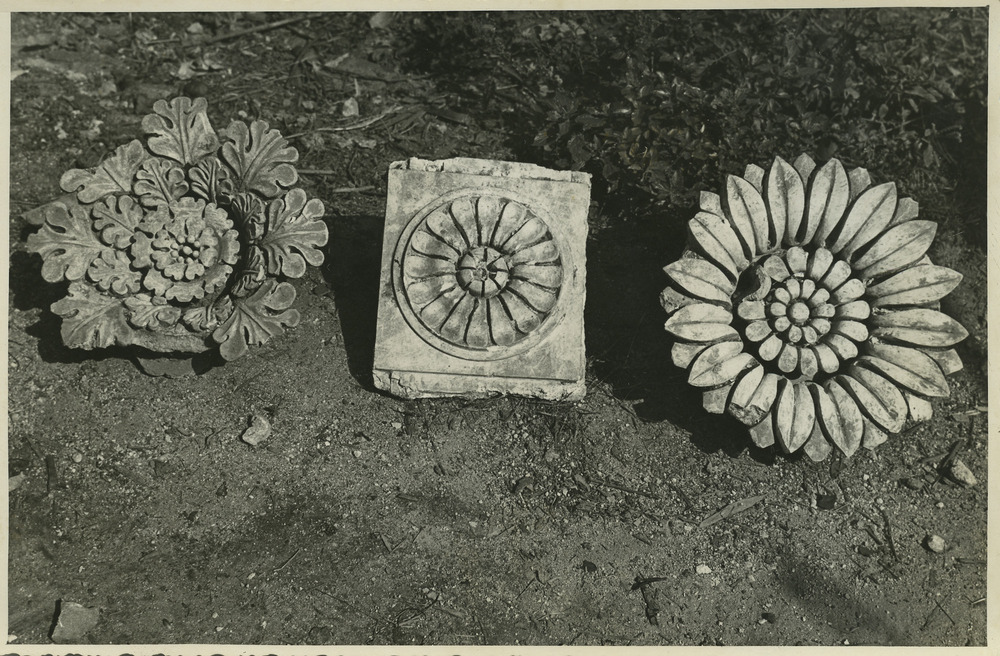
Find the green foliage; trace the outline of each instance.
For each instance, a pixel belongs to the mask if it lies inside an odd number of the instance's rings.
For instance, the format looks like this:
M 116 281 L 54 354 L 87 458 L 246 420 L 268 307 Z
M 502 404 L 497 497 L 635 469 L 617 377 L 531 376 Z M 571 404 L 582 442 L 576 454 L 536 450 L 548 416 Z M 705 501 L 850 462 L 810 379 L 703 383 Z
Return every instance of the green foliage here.
M 977 165 L 985 168 L 983 139 L 986 84 L 986 12 L 984 8 L 860 9 L 856 10 L 613 12 L 490 14 L 471 20 L 459 14 L 423 15 L 413 21 L 407 55 L 417 67 L 443 75 L 467 104 L 490 108 L 522 147 L 518 155 L 558 167 L 594 172 L 596 197 L 618 192 L 676 206 L 694 206 L 700 189 L 715 188 L 722 174 L 741 173 L 745 162 L 767 163 L 777 154 L 811 153 L 820 162 L 836 154 L 849 166 L 867 166 L 875 178 L 900 180 L 902 184 L 932 193 L 952 188 L 971 155 L 982 159 Z

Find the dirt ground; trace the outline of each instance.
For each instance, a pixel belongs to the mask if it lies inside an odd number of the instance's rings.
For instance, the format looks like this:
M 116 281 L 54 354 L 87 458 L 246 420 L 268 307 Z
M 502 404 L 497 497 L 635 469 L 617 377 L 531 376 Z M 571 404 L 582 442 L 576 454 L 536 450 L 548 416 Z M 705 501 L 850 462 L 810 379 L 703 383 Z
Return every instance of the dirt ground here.
M 406 72 L 379 58 L 380 36 L 369 15 L 325 15 L 196 48 L 194 42 L 281 20 L 274 15 L 13 15 L 8 403 L 9 510 L 8 650 L 49 641 L 58 602 L 77 602 L 101 612 L 85 643 L 132 643 L 478 645 L 985 645 L 987 530 L 986 322 L 970 300 L 985 294 L 984 277 L 969 277 L 945 308 L 971 332 L 959 351 L 967 368 L 949 378 L 952 396 L 935 404 L 934 418 L 855 458 L 818 464 L 754 447 L 739 423 L 702 412 L 699 395 L 672 364 L 657 295 L 665 282 L 659 269 L 679 256 L 683 243 L 653 222 L 610 221 L 588 243 L 588 395 L 576 404 L 514 399 L 401 401 L 374 390 L 371 378 L 386 166 L 407 156 L 513 158 L 518 149 L 498 127 L 452 107 L 432 76 Z M 206 96 L 215 126 L 241 115 L 268 119 L 285 134 L 298 133 L 302 187 L 326 203 L 330 237 L 325 264 L 296 282 L 301 325 L 246 356 L 191 378 L 144 375 L 128 350 L 70 351 L 59 340 L 59 320 L 47 308 L 63 291 L 41 281 L 41 260 L 25 250 L 29 227 L 19 214 L 59 195 L 58 178 L 68 168 L 95 165 L 106 152 L 140 134 L 139 122 L 155 99 L 181 94 Z M 965 489 L 939 476 L 934 467 L 955 443 L 980 484 Z M 399 105 L 404 121 L 336 132 L 308 132 L 316 127 L 357 123 Z M 274 434 L 255 448 L 239 440 L 254 412 L 269 416 Z M 699 524 L 728 503 L 757 495 L 764 500 L 721 523 Z M 344 55 L 351 74 L 332 73 L 322 63 Z M 941 535 L 948 546 L 938 555 L 923 546 L 929 534 Z M 357 98 L 359 114 L 344 116 L 344 99 Z M 940 262 L 957 268 L 966 252 Z

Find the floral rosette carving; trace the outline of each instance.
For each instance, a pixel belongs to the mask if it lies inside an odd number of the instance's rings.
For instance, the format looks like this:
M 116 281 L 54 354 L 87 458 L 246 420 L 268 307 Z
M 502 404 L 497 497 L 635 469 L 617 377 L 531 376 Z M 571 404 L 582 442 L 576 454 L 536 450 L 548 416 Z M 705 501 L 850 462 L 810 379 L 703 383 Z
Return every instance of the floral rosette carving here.
M 519 343 L 540 328 L 552 311 L 558 299 L 563 273 L 560 252 L 546 224 L 527 207 L 518 201 L 495 195 L 466 195 L 442 204 L 420 220 L 404 245 L 402 256 L 402 279 L 406 302 L 424 327 L 433 335 L 470 352 L 505 349 Z
M 664 268 L 671 284 L 661 293 L 661 303 L 670 316 L 664 327 L 675 339 L 671 356 L 676 365 L 688 370 L 688 383 L 703 390 L 704 408 L 713 413 L 728 413 L 748 426 L 753 442 L 763 448 L 777 443 L 788 453 L 802 449 L 816 462 L 824 459 L 835 449 L 848 458 L 860 447 L 873 448 L 902 429 L 907 420 L 920 421 L 931 417 L 930 399 L 950 394 L 946 377 L 963 367 L 953 346 L 969 334 L 960 324 L 940 311 L 939 300 L 959 285 L 961 274 L 933 263 L 926 254 L 936 232 L 936 223 L 918 219 L 918 204 L 910 198 L 898 198 L 895 183 L 873 184 L 865 168 L 847 171 L 836 158 L 819 167 L 805 154 L 790 164 L 778 156 L 768 171 L 750 164 L 742 177 L 728 176 L 724 196 L 703 192 L 699 211 L 689 223 L 689 247 L 680 259 Z
M 217 134 L 208 120 L 206 99 L 177 98 L 157 101 L 141 125 L 147 137 L 119 147 L 94 170 L 72 169 L 63 175 L 59 184 L 68 195 L 25 215 L 41 228 L 28 238 L 28 250 L 43 257 L 42 276 L 48 282 L 69 281 L 68 295 L 51 306 L 62 319 L 62 339 L 68 347 L 85 349 L 134 345 L 160 352 L 200 352 L 217 347 L 227 361 L 242 356 L 250 345 L 260 345 L 300 320 L 294 308 L 295 288 L 286 280 L 303 276 L 307 265 L 321 265 L 328 236 L 323 204 L 296 187 L 298 151 L 264 121 L 233 121 Z

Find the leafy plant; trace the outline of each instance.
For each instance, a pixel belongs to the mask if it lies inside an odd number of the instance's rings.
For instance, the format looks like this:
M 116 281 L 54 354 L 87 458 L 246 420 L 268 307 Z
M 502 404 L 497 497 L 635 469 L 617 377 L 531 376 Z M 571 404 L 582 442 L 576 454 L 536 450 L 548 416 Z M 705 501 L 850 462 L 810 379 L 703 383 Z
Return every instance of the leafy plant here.
M 200 352 L 218 345 L 225 360 L 242 356 L 250 345 L 262 344 L 298 322 L 299 314 L 291 308 L 296 290 L 283 279 L 304 276 L 307 264 L 320 266 L 328 235 L 322 202 L 291 186 L 299 179 L 293 165 L 299 155 L 276 130 L 269 130 L 266 122 L 232 122 L 221 140 L 208 121 L 206 100 L 182 98 L 156 102 L 141 124 L 150 137 L 145 144 L 137 139 L 120 148 L 93 171 L 74 169 L 63 175 L 60 186 L 72 195 L 30 214 L 41 227 L 28 238 L 28 249 L 43 256 L 42 277 L 48 282 L 70 281 L 69 294 L 51 307 L 63 320 L 62 335 L 65 345 L 82 349 L 135 345 L 162 352 Z

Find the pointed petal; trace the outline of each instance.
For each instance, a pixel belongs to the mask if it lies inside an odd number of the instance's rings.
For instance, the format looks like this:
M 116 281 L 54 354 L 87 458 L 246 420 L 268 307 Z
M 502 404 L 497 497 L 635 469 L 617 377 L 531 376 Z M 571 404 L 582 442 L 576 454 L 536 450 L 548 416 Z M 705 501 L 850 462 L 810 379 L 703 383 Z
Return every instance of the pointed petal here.
M 802 179 L 794 168 L 780 157 L 776 157 L 769 171 L 765 194 L 773 228 L 775 232 L 775 245 L 781 245 L 785 240 L 785 235 L 797 235 L 803 218 L 805 202 L 805 193 Z
M 815 408 L 813 400 L 806 385 L 786 381 L 778 395 L 775 406 L 774 414 L 775 420 L 775 433 L 779 442 L 786 452 L 791 453 L 801 448 L 810 437 L 815 420 Z
M 860 358 L 881 374 L 900 385 L 912 391 L 930 397 L 945 397 L 949 395 L 949 387 L 943 373 L 937 363 L 925 353 L 917 349 L 886 344 L 870 343 L 868 347 L 868 354 Z
M 889 439 L 885 432 L 868 419 L 864 417 L 864 435 L 862 441 L 862 447 L 870 450 L 886 442 Z
M 713 414 L 724 414 L 727 402 L 733 384 L 731 382 L 720 387 L 704 391 L 703 394 L 703 406 L 706 411 Z
M 836 415 L 839 420 L 841 442 L 836 441 L 834 431 L 828 432 L 828 436 L 846 457 L 851 457 L 860 446 L 864 432 L 863 416 L 856 402 L 836 380 L 827 381 L 826 387 L 837 409 Z M 825 420 L 821 417 L 821 422 Z
M 450 207 L 450 213 L 464 238 L 467 244 L 474 246 L 479 243 L 479 228 L 476 216 L 475 206 L 471 198 L 467 197 L 460 197 L 453 202 Z
M 697 302 L 696 300 L 679 292 L 671 287 L 667 287 L 661 292 L 659 300 L 664 310 L 670 315 L 683 307 Z
M 903 197 L 899 201 L 894 215 L 888 227 L 893 227 L 902 223 L 913 219 L 918 216 L 919 206 L 917 202 L 911 198 Z
M 739 408 L 745 408 L 749 403 L 754 393 L 759 386 L 763 378 L 765 372 L 763 366 L 757 364 L 743 372 L 735 382 L 730 399 L 730 405 L 735 405 Z
M 743 248 L 732 226 L 726 221 L 716 215 L 705 212 L 699 212 L 688 224 L 689 233 L 693 242 L 706 257 L 718 265 L 735 281 L 739 275 L 748 266 L 749 261 L 743 252 Z
M 856 397 L 860 405 L 867 410 L 869 416 L 876 419 L 882 427 L 891 433 L 897 433 L 903 429 L 903 425 L 906 420 L 907 406 L 903 393 L 895 383 L 876 371 L 860 365 L 856 365 L 851 367 L 848 377 L 863 385 L 877 400 L 877 405 L 881 406 L 883 410 L 876 408 L 874 404 L 870 407 L 867 400 L 862 400 L 860 393 Z
M 929 421 L 933 415 L 933 407 L 930 401 L 910 392 L 905 392 L 904 394 L 907 404 L 909 417 L 912 421 L 917 422 Z
M 751 438 L 757 447 L 762 448 L 766 448 L 772 446 L 775 441 L 775 437 L 772 417 L 768 414 L 764 419 L 754 426 L 750 427 L 749 431 Z
M 727 204 L 728 214 L 744 246 L 744 252 L 749 258 L 753 258 L 757 253 L 769 250 L 768 237 L 768 225 L 766 208 L 760 193 L 749 182 L 742 178 L 730 175 L 727 179 Z
M 711 346 L 696 357 L 692 363 L 688 381 L 690 385 L 697 387 L 715 387 L 733 380 L 744 369 L 756 362 L 751 355 L 742 351 L 742 342 L 723 342 Z
M 758 424 L 770 411 L 776 398 L 778 383 L 780 379 L 775 373 L 764 373 L 759 384 L 745 403 L 741 403 L 744 397 L 742 393 L 737 400 L 736 388 L 728 408 L 728 413 L 746 425 L 751 426 Z
M 810 177 L 815 169 L 816 165 L 815 161 L 807 154 L 803 153 L 794 160 L 793 165 L 803 181 L 808 181 Z
M 968 335 L 967 330 L 952 318 L 938 311 L 926 308 L 904 310 L 888 312 L 874 316 L 872 322 L 875 327 L 874 335 L 888 340 L 902 342 L 917 346 L 934 347 L 944 347 L 951 346 L 965 339 Z
M 933 240 L 938 225 L 932 221 L 912 220 L 890 229 L 874 241 L 854 262 L 854 267 L 860 277 L 864 279 L 872 278 L 901 269 L 919 260 L 926 252 Z
M 905 421 L 907 409 L 902 393 L 889 381 L 877 374 L 859 366 L 854 366 L 848 375 L 837 376 L 838 382 L 853 396 L 861 409 L 865 414 L 886 430 L 895 433 L 900 431 Z
M 795 385 L 796 396 L 795 400 L 796 404 L 795 415 L 788 444 L 789 452 L 793 452 L 804 446 L 811 436 L 815 423 L 816 412 L 814 400 L 806 384 L 799 383 Z
M 804 241 L 823 246 L 827 238 L 842 218 L 849 202 L 850 194 L 848 177 L 840 161 L 836 159 L 832 159 L 817 171 L 810 185 L 806 212 L 807 222 Z
M 755 189 L 760 193 L 763 193 L 763 183 L 765 172 L 763 169 L 755 164 L 748 164 L 745 168 L 743 178 L 752 184 Z
M 731 306 L 731 296 L 735 289 L 735 285 L 718 266 L 704 259 L 693 257 L 680 259 L 664 268 L 665 272 L 683 291 L 696 298 L 721 303 L 727 307 Z
M 716 193 L 708 191 L 700 191 L 699 208 L 708 213 L 716 215 L 720 218 L 724 218 L 725 214 L 722 207 L 721 197 Z
M 848 172 L 850 191 L 850 196 L 852 202 L 864 191 L 871 186 L 871 178 L 869 173 L 866 169 L 858 167 Z
M 957 352 L 953 349 L 948 349 L 942 351 L 932 350 L 927 353 L 939 365 L 946 376 L 955 373 L 964 367 Z
M 671 316 L 665 324 L 665 329 L 677 338 L 691 341 L 708 342 L 732 338 L 737 335 L 736 330 L 729 325 L 733 317 L 729 311 L 718 306 L 706 303 L 694 303 L 683 307 Z
M 476 213 L 478 228 L 479 241 L 480 245 L 486 245 L 490 244 L 505 204 L 504 200 L 496 196 L 484 195 L 479 198 L 476 203 Z
M 671 357 L 674 364 L 677 368 L 687 369 L 691 363 L 699 354 L 710 346 L 710 344 L 696 342 L 692 343 L 682 342 L 675 342 L 671 348 Z
M 847 215 L 840 234 L 832 251 L 836 253 L 842 248 L 841 256 L 850 259 L 854 252 L 870 243 L 887 229 L 895 210 L 897 202 L 897 193 L 895 183 L 887 183 L 870 188 L 860 196 Z
M 931 303 L 939 300 L 952 291 L 962 280 L 962 274 L 946 267 L 933 265 L 919 265 L 904 270 L 868 288 L 868 295 L 873 299 L 872 304 L 877 307 L 907 305 L 917 305 Z
M 820 462 L 826 459 L 832 451 L 832 446 L 827 440 L 821 429 L 818 421 L 815 421 L 809 438 L 803 448 L 805 452 L 813 462 Z

